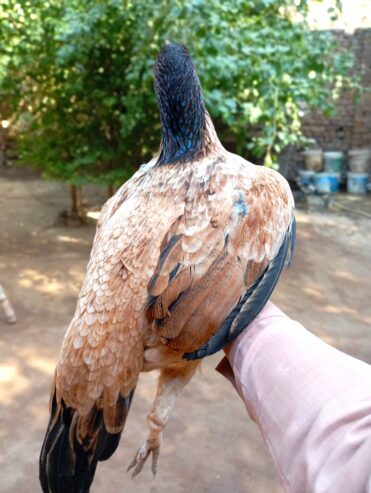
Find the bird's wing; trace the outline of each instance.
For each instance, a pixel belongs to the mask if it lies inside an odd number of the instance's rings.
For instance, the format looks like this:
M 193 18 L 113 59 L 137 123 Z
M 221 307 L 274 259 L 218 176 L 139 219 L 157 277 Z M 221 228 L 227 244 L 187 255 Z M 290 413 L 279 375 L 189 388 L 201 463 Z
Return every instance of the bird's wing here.
M 156 266 L 158 249 L 163 235 L 157 232 L 165 230 L 183 210 L 182 200 L 171 208 L 166 207 L 161 194 L 154 195 L 155 190 L 148 190 L 152 177 L 150 173 L 145 177 L 139 172 L 114 196 L 104 208 L 99 222 L 88 268 L 78 300 L 75 314 L 64 338 L 51 395 L 51 416 L 40 458 L 40 479 L 44 491 L 88 491 L 98 461 L 108 459 L 116 449 L 130 406 L 138 376 L 143 367 L 143 355 L 147 333 L 152 336 L 145 315 L 145 309 L 148 281 Z M 154 210 L 163 210 L 162 214 L 154 213 L 147 202 L 153 197 Z
M 132 194 L 140 187 L 145 179 L 148 168 L 152 167 L 156 159 L 152 159 L 149 163 L 143 164 L 135 174 L 121 186 L 113 196 L 108 199 L 101 209 L 97 224 L 96 231 L 90 255 L 90 258 L 94 257 L 96 251 L 100 244 L 105 227 L 109 224 L 109 220 L 122 205 L 125 201 L 129 199 Z
M 116 406 L 120 394 L 126 396 L 133 390 L 143 363 L 144 333 L 147 323 L 144 312 L 147 282 L 156 264 L 156 239 L 152 233 L 160 228 L 161 221 L 166 222 L 167 214 L 173 213 L 166 210 L 162 216 L 152 213 L 146 201 L 139 198 L 142 190 L 146 190 L 148 178 L 139 171 L 103 208 L 99 221 L 85 278 L 79 296 L 75 313 L 64 339 L 56 373 L 57 403 L 63 399 L 68 406 L 78 410 L 81 415 L 87 415 L 96 403 L 103 411 L 106 426 L 113 431 L 120 427 Z M 143 186 L 142 180 L 147 180 Z
M 153 324 L 153 329 L 169 347 L 188 353 L 196 351 L 190 358 L 204 356 L 221 348 L 232 334 L 237 335 L 241 329 L 241 323 L 234 327 L 243 312 L 257 314 L 269 297 L 282 269 L 288 248 L 293 216 L 293 199 L 288 185 L 281 175 L 265 168 L 247 168 L 242 166 L 231 181 L 232 170 L 226 167 L 225 172 L 216 173 L 205 183 L 199 180 L 197 186 L 191 183 L 184 212 L 172 225 L 162 243 L 157 266 L 148 286 L 148 301 L 147 316 Z M 255 295 L 255 303 L 249 306 L 245 303 Z M 223 323 L 228 321 L 228 331 Z M 250 317 L 245 316 L 244 320 L 248 322 Z M 211 342 L 212 350 L 206 345 Z M 219 335 L 222 328 L 223 336 Z

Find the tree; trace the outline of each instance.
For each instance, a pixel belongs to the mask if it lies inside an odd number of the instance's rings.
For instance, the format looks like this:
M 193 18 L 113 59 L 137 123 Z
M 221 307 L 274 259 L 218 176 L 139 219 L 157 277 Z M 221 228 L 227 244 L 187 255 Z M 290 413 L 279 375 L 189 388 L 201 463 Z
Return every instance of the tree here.
M 346 74 L 352 63 L 352 57 L 336 49 L 329 33 L 309 31 L 306 19 L 308 0 L 231 0 L 224 2 L 217 0 L 135 0 L 66 0 L 30 1 L 0 0 L 0 34 L 5 47 L 0 54 L 0 88 L 10 101 L 20 129 L 19 143 L 22 160 L 41 169 L 46 177 L 60 180 L 76 185 L 94 181 L 108 184 L 117 184 L 128 178 L 135 169 L 158 149 L 160 137 L 159 118 L 153 89 L 152 70 L 159 48 L 166 39 L 187 44 L 195 61 L 203 88 L 206 103 L 224 142 L 228 142 L 243 155 L 251 155 L 268 165 L 275 165 L 278 153 L 287 145 L 301 143 L 300 120 L 303 108 L 319 107 L 331 111 L 333 98 L 348 80 Z

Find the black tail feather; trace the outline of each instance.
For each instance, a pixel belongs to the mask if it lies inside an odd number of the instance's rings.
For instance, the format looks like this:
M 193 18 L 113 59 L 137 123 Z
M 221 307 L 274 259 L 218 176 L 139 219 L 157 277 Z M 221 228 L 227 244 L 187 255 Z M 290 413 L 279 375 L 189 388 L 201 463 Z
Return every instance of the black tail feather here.
M 94 408 L 86 419 L 90 422 L 83 437 L 79 428 L 81 418 L 75 410 L 65 406 L 63 400 L 59 406 L 56 402 L 55 391 L 52 398 L 51 417 L 40 455 L 40 481 L 43 493 L 89 493 L 98 462 L 106 460 L 115 452 L 119 443 L 122 431 L 130 406 L 134 392 L 134 390 L 126 397 L 120 397 L 117 404 L 123 419 L 121 431 L 114 433 L 107 432 L 104 422 L 102 409 Z

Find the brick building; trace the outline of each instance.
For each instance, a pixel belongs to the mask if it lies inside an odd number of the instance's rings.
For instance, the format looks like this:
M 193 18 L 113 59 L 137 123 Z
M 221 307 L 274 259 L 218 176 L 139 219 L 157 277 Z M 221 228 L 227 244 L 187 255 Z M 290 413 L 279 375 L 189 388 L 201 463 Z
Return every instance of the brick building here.
M 331 117 L 327 117 L 318 110 L 303 117 L 302 130 L 304 135 L 315 140 L 319 147 L 325 151 L 333 150 L 346 152 L 352 149 L 371 147 L 371 28 L 361 28 L 352 33 L 348 33 L 343 30 L 333 32 L 340 44 L 350 50 L 354 51 L 356 59 L 354 69 L 356 73 L 362 74 L 361 83 L 365 90 L 359 101 L 355 102 L 350 94 L 344 92 L 336 104 L 336 113 Z M 282 155 L 280 160 L 282 172 L 290 178 L 294 177 L 296 168 L 301 166 L 303 160 L 299 152 L 288 149 Z
M 353 34 L 349 34 L 343 31 L 337 31 L 333 34 L 338 38 L 341 45 L 346 47 L 350 50 L 354 51 L 356 59 L 354 71 L 360 75 L 363 71 L 362 84 L 366 90 L 358 103 L 354 102 L 350 94 L 344 93 L 336 105 L 337 110 L 335 115 L 330 118 L 325 116 L 319 112 L 312 113 L 303 119 L 303 131 L 306 136 L 314 138 L 322 149 L 329 150 L 333 149 L 347 151 L 352 148 L 371 147 L 371 91 L 367 93 L 367 88 L 371 90 L 371 28 L 367 29 L 357 29 Z
M 354 72 L 362 75 L 361 83 L 365 90 L 360 100 L 356 103 L 350 94 L 344 93 L 336 104 L 336 114 L 331 117 L 326 117 L 319 110 L 303 117 L 302 128 L 304 135 L 315 140 L 320 148 L 324 150 L 337 150 L 342 151 L 346 154 L 350 149 L 371 147 L 371 15 L 370 0 L 343 0 L 343 14 L 335 21 L 331 21 L 325 10 L 330 6 L 331 2 L 318 3 L 314 2 L 311 6 L 311 24 L 314 29 L 328 30 L 332 31 L 336 41 L 342 48 L 354 52 L 355 56 Z M 282 172 L 290 178 L 295 176 L 297 167 L 301 167 L 303 159 L 300 153 L 291 149 L 287 149 L 280 158 Z

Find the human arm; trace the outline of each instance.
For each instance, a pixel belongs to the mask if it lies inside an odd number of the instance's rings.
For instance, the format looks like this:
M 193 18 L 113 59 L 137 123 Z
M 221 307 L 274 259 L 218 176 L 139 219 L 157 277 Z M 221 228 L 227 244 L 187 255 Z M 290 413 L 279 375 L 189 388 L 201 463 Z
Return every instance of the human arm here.
M 244 402 L 250 416 L 257 424 L 264 438 L 286 491 L 292 493 L 345 492 L 360 493 L 371 491 L 371 366 L 333 348 L 309 332 L 300 324 L 290 319 L 269 302 L 256 319 L 227 349 L 229 365 L 224 360 L 218 370 L 231 379 Z

